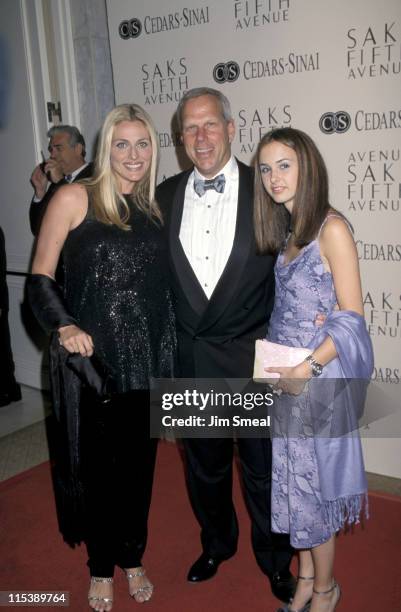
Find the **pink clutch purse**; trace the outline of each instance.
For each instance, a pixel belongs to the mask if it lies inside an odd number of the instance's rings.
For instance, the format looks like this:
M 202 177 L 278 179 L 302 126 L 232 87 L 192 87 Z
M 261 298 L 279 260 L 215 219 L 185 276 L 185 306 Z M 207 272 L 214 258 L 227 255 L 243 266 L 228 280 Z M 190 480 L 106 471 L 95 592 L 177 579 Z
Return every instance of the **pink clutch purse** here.
M 297 365 L 303 361 L 313 351 L 300 347 L 291 347 L 271 342 L 264 339 L 255 341 L 255 355 L 253 377 L 254 381 L 259 382 L 263 382 L 267 379 L 272 379 L 281 377 L 279 373 L 273 373 L 265 372 L 264 368 L 269 367 L 291 367 Z

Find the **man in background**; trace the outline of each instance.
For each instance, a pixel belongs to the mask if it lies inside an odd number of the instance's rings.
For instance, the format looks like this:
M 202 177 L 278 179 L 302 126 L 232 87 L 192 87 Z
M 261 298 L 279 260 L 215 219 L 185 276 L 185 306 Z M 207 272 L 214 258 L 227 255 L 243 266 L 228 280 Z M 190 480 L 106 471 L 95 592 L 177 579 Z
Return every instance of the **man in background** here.
M 47 134 L 50 139 L 48 149 L 51 157 L 39 164 L 33 171 L 30 179 L 35 192 L 31 202 L 29 214 L 32 233 L 36 236 L 39 232 L 41 223 L 49 202 L 57 189 L 62 185 L 74 182 L 74 181 L 90 177 L 92 173 L 92 163 L 85 163 L 85 141 L 81 133 L 75 126 L 65 125 L 51 127 Z

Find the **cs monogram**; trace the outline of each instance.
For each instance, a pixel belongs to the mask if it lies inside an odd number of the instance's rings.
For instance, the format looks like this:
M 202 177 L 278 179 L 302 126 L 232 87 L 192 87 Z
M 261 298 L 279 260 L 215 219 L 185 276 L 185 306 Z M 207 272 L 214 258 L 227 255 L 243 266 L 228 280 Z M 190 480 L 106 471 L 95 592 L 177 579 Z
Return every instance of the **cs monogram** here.
M 142 25 L 141 21 L 137 18 L 133 18 L 129 20 L 125 20 L 121 22 L 118 29 L 120 37 L 125 40 L 127 40 L 130 38 L 137 38 L 141 34 L 142 30 Z
M 351 117 L 347 112 L 343 111 L 338 111 L 335 113 L 331 112 L 327 112 L 322 115 L 319 122 L 319 126 L 322 132 L 326 134 L 331 134 L 335 132 L 340 134 L 346 132 L 350 128 L 351 122 Z
M 225 63 L 217 63 L 213 70 L 213 77 L 216 82 L 220 84 L 227 82 L 233 82 L 237 80 L 240 74 L 240 68 L 237 62 L 233 61 L 229 61 Z

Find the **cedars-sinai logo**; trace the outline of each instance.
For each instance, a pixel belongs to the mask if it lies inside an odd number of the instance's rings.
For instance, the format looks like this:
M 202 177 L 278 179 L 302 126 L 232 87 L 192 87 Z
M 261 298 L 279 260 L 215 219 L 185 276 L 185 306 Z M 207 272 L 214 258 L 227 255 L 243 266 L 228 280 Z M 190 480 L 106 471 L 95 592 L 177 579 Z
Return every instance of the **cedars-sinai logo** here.
M 137 18 L 133 18 L 129 20 L 125 20 L 121 22 L 118 29 L 120 37 L 124 40 L 128 40 L 130 38 L 137 38 L 141 34 L 142 30 L 142 25 L 141 21 Z
M 124 40 L 128 40 L 131 38 L 137 38 L 142 33 L 149 35 L 157 34 L 163 32 L 168 32 L 183 28 L 196 27 L 209 24 L 209 6 L 204 6 L 200 7 L 190 8 L 185 7 L 178 11 L 162 15 L 145 15 L 142 20 L 135 18 L 123 20 L 118 27 L 120 37 Z
M 216 82 L 220 84 L 227 82 L 233 82 L 237 80 L 240 74 L 240 68 L 238 63 L 232 60 L 225 63 L 221 62 L 221 63 L 216 64 L 213 70 L 213 77 Z
M 338 111 L 336 112 L 327 112 L 322 115 L 319 121 L 319 127 L 323 133 L 328 134 L 338 133 L 340 134 L 346 132 L 350 128 L 351 124 L 351 118 L 349 114 L 345 111 Z

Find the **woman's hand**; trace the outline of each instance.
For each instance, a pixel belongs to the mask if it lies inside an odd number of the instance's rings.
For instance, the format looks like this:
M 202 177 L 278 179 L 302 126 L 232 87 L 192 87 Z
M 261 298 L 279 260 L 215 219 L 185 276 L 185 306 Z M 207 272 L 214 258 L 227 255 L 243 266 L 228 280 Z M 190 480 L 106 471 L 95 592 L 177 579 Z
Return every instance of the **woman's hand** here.
M 70 325 L 59 328 L 59 339 L 60 345 L 64 347 L 69 353 L 79 353 L 83 356 L 89 357 L 93 355 L 94 347 L 91 336 L 75 325 Z
M 275 367 L 265 368 L 265 372 L 272 372 L 279 373 L 281 378 L 277 379 L 277 384 L 270 380 L 269 382 L 274 385 L 274 389 L 277 390 L 294 395 L 300 395 L 304 389 L 306 383 L 312 376 L 310 365 L 304 361 L 293 367 Z

